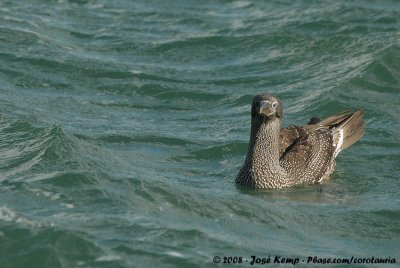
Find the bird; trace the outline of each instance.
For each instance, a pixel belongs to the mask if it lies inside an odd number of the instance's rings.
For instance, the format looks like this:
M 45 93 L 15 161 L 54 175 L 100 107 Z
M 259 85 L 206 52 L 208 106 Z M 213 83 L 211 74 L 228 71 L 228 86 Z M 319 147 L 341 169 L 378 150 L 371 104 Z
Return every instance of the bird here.
M 318 117 L 311 118 L 307 125 L 299 126 L 292 125 L 281 129 L 282 111 L 282 105 L 280 99 L 268 93 L 262 93 L 254 97 L 251 108 L 251 128 L 247 156 L 236 178 L 236 183 L 248 187 L 264 189 L 275 189 L 294 186 L 301 184 L 315 184 L 327 181 L 334 170 L 336 165 L 335 159 L 339 153 L 359 140 L 364 135 L 363 108 L 355 111 L 346 111 L 335 114 L 322 120 Z

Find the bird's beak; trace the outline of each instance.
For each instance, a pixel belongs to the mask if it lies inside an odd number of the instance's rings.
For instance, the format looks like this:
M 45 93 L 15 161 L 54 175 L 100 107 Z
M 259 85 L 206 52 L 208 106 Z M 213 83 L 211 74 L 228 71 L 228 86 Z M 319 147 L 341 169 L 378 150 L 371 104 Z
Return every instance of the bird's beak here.
M 269 116 L 273 115 L 276 111 L 275 112 L 275 108 L 272 107 L 272 103 L 268 101 L 262 101 L 260 107 L 259 113 L 264 115 Z

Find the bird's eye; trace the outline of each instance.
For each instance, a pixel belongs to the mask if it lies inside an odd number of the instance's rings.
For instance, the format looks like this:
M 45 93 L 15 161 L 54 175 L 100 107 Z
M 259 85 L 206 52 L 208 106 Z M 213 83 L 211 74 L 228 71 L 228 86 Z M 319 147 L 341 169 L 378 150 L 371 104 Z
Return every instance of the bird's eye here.
M 272 105 L 273 108 L 276 108 L 278 104 L 276 103 L 278 102 L 273 102 Z

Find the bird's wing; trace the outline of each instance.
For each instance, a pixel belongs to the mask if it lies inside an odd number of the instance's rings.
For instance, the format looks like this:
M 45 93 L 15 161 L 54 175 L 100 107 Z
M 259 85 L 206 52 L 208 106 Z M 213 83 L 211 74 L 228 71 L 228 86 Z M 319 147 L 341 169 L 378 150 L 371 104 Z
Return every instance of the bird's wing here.
M 280 158 L 285 154 L 286 150 L 290 149 L 298 139 L 304 136 L 306 136 L 320 128 L 327 128 L 331 129 L 336 127 L 352 116 L 354 113 L 350 111 L 343 111 L 345 112 L 338 113 L 323 120 L 317 117 L 312 117 L 307 125 L 301 126 L 290 126 L 286 128 L 281 129 L 280 138 L 280 150 L 279 152 Z
M 333 163 L 333 156 L 334 150 L 332 144 L 332 135 L 328 129 L 324 128 L 320 128 L 296 139 L 291 146 L 286 149 L 280 160 L 280 164 L 287 172 L 290 178 L 303 181 L 304 182 L 313 183 L 318 182 L 325 177 L 327 171 Z
M 279 152 L 280 158 L 283 156 L 286 151 L 287 150 L 300 138 L 306 136 L 310 133 L 311 133 L 316 129 L 319 127 L 316 125 L 307 125 L 305 126 L 290 126 L 281 130 L 280 135 L 280 148 Z

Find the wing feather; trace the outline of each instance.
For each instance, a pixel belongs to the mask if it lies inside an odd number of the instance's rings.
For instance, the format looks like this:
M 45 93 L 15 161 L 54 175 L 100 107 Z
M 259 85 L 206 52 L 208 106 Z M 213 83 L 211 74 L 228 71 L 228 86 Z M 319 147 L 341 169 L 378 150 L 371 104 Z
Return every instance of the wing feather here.
M 326 176 L 326 170 L 330 167 L 333 160 L 332 135 L 328 129 L 318 129 L 306 135 L 298 138 L 291 147 L 289 147 L 282 157 L 280 162 L 282 166 L 286 171 L 291 179 L 304 181 L 302 182 L 313 183 L 318 182 Z

